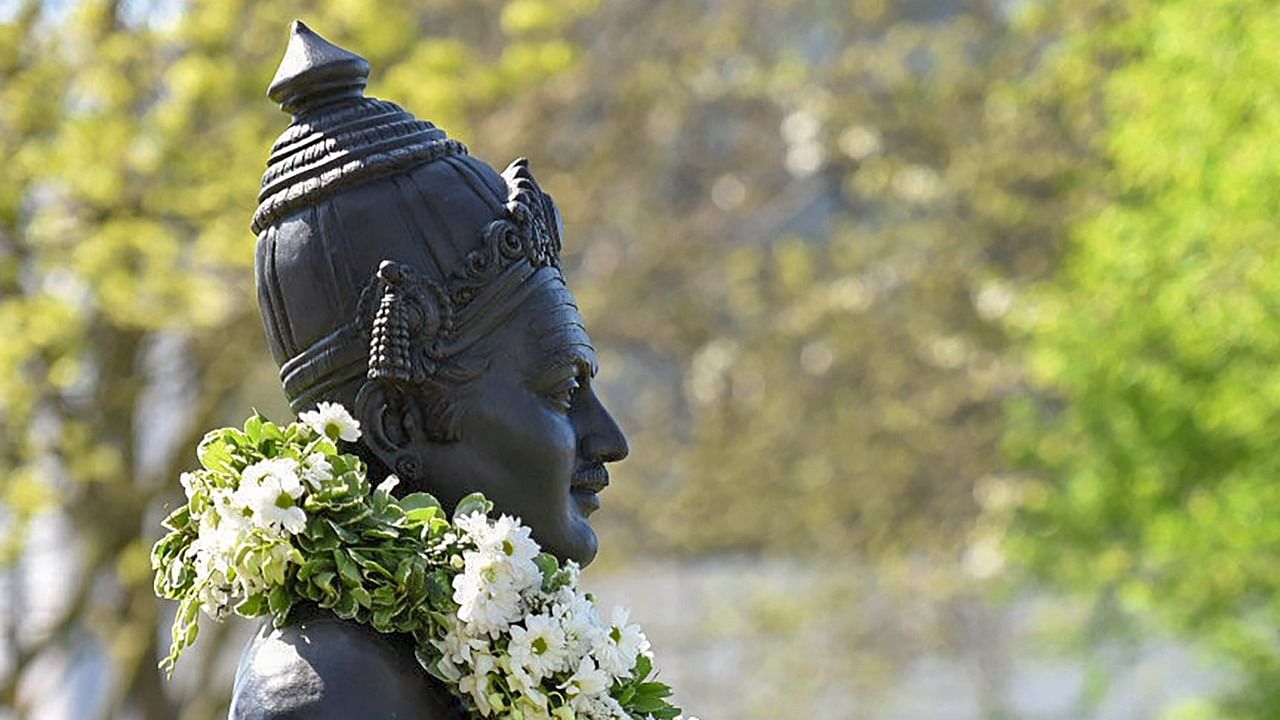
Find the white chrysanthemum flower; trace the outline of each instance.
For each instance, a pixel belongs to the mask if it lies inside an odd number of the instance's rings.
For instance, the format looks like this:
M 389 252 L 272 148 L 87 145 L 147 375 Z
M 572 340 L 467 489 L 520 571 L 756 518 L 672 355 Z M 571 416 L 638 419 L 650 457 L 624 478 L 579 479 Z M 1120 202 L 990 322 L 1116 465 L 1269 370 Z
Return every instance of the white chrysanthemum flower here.
M 604 634 L 605 627 L 594 604 L 583 594 L 570 587 L 564 587 L 557 592 L 552 610 L 553 616 L 557 618 L 565 634 L 569 655 L 574 666 L 582 656 L 588 654 L 594 646 L 598 637 Z
M 199 486 L 200 482 L 198 476 L 191 472 L 184 472 L 180 474 L 179 481 L 183 489 L 189 503 L 200 490 Z
M 360 438 L 361 434 L 359 424 L 341 404 L 325 402 L 320 402 L 314 411 L 304 412 L 299 415 L 299 420 L 320 434 L 334 440 L 341 439 L 348 442 L 354 442 Z
M 513 697 L 526 697 L 535 705 L 541 705 L 545 709 L 548 699 L 542 688 L 541 681 L 516 664 L 510 654 L 499 657 L 499 666 L 505 674 L 506 683 Z
M 454 518 L 453 525 L 462 532 L 463 537 L 469 538 L 478 545 L 483 544 L 483 538 L 488 534 L 490 525 L 489 519 L 483 512 L 474 512 Z
M 242 510 L 235 506 L 231 493 L 223 488 L 212 491 L 210 498 L 210 507 L 199 517 L 196 541 L 192 542 L 191 550 L 197 557 L 197 562 L 224 571 L 229 567 L 247 529 L 246 518 Z
M 199 518 L 197 537 L 191 544 L 187 556 L 195 575 L 195 583 L 200 589 L 199 593 L 202 609 L 215 620 L 224 617 L 228 609 L 232 587 L 228 579 L 235 553 L 242 539 L 242 529 L 235 514 L 219 512 L 220 505 L 226 507 L 225 493 L 215 494 L 213 506 Z
M 301 477 L 308 486 L 314 490 L 320 490 L 326 482 L 333 480 L 333 469 L 326 456 L 321 453 L 317 452 L 309 455 L 304 462 L 301 469 Z
M 513 703 L 514 709 L 520 712 L 526 720 L 552 720 L 548 706 L 548 699 L 546 694 L 536 688 L 528 688 L 517 695 Z
M 551 616 L 539 614 L 525 617 L 524 626 L 514 625 L 510 627 L 510 639 L 507 651 L 513 664 L 525 671 L 537 681 L 558 671 L 566 668 L 567 648 L 565 634 L 558 621 Z
M 605 632 L 596 637 L 592 653 L 602 669 L 615 678 L 628 677 L 639 655 L 649 651 L 650 643 L 638 625 L 629 623 L 629 609 L 616 605 L 612 610 L 610 622 Z
M 475 664 L 474 655 L 484 655 L 492 653 L 487 636 L 476 636 L 471 634 L 465 624 L 453 616 L 449 616 L 445 625 L 443 637 L 431 640 L 432 645 L 442 654 L 442 661 L 459 668 L 470 668 Z
M 260 460 L 244 470 L 241 483 L 235 494 L 235 504 L 249 511 L 251 523 L 257 528 L 275 532 L 282 530 L 292 535 L 304 530 L 306 515 L 296 501 L 303 493 L 304 487 L 298 475 L 298 465 L 296 461 L 286 458 Z
M 579 584 L 581 568 L 577 561 L 571 559 L 565 561 L 561 567 L 562 571 L 567 573 L 568 580 L 567 587 L 573 588 L 577 588 Z
M 592 696 L 587 696 L 578 701 L 575 709 L 578 715 L 589 720 L 632 720 L 630 716 L 617 700 L 607 694 Z
M 488 698 L 491 688 L 493 678 L 491 674 L 497 667 L 497 661 L 492 655 L 475 653 L 473 656 L 475 661 L 472 672 L 463 676 L 459 681 L 458 685 L 460 694 L 469 695 L 476 708 L 482 716 L 487 717 L 492 714 L 493 708 Z
M 541 550 L 532 538 L 530 530 L 517 519 L 504 514 L 492 522 L 482 512 L 469 514 L 455 520 L 455 524 L 476 546 L 479 553 L 497 559 L 505 566 L 503 574 L 510 577 L 520 592 L 540 587 L 542 575 L 534 561 Z
M 220 621 L 226 618 L 230 611 L 231 601 L 231 586 L 224 575 L 219 570 L 212 570 L 198 586 L 198 594 L 201 610 L 212 619 Z
M 598 668 L 590 656 L 584 656 L 572 676 L 559 686 L 570 699 L 571 704 L 575 710 L 584 709 L 591 698 L 607 691 L 611 683 L 609 676 L 603 671 Z
M 453 578 L 452 585 L 454 589 L 453 599 L 459 606 L 457 616 L 476 632 L 493 634 L 504 632 L 510 624 L 521 617 L 520 595 L 511 573 L 511 566 L 503 556 L 473 551 L 463 553 L 464 571 Z

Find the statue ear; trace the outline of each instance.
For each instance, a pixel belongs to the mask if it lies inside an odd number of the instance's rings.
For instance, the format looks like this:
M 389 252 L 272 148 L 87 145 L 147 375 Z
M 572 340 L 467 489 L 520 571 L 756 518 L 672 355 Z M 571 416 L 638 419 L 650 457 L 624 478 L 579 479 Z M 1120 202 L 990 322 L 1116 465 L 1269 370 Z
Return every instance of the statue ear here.
M 365 381 L 358 392 L 355 402 L 355 411 L 362 428 L 364 443 L 389 468 L 395 467 L 397 459 L 409 448 L 414 421 L 409 415 L 410 403 L 406 402 L 402 391 L 391 383 L 381 380 L 374 379 Z

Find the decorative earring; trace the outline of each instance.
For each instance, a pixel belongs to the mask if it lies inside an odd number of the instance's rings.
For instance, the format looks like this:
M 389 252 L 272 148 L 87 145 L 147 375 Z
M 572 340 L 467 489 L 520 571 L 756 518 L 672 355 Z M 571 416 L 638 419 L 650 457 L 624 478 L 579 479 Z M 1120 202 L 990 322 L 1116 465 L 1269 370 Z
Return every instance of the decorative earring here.
M 396 460 L 395 467 L 396 475 L 404 482 L 415 482 L 419 480 L 420 467 L 417 459 L 411 455 L 403 455 Z

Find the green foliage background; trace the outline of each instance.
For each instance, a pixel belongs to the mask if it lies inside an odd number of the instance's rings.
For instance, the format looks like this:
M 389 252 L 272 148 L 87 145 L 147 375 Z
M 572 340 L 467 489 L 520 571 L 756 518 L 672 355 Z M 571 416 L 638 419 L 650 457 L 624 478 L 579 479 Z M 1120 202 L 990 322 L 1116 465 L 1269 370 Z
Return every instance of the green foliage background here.
M 78 571 L 65 608 L 36 637 L 19 632 L 23 617 L 8 617 L 1 703 L 23 713 L 34 700 L 19 688 L 40 660 L 95 637 L 113 667 L 98 717 L 209 718 L 225 713 L 226 687 L 197 682 L 165 687 L 156 669 L 163 607 L 152 599 L 146 553 L 200 435 L 257 407 L 278 420 L 287 417 L 253 302 L 250 218 L 268 146 L 288 121 L 264 96 L 294 16 L 367 57 L 374 69 L 369 90 L 439 124 L 495 166 L 526 154 L 565 212 L 569 275 L 603 358 L 602 385 L 634 448 L 610 489 L 601 564 L 625 567 L 641 558 L 802 557 L 854 589 L 872 570 L 896 591 L 959 601 L 979 597 L 1007 551 L 1015 593 L 1035 579 L 1091 599 L 1095 634 L 1166 628 L 1230 661 L 1244 682 L 1226 704 L 1201 711 L 1266 719 L 1280 706 L 1275 499 L 1276 316 L 1277 104 L 1277 12 L 1270 3 L 1239 0 L 956 2 L 742 0 L 667 3 L 584 0 L 45 2 L 0 2 L 0 516 L 5 564 L 20 566 L 33 517 L 64 517 Z M 807 621 L 842 641 L 823 669 L 832 685 L 874 688 L 903 663 L 895 640 L 878 641 L 838 606 L 854 591 L 844 586 L 751 617 L 783 638 Z M 795 649 L 772 664 L 781 709 L 821 697 L 812 677 L 785 675 Z M 225 626 L 206 636 L 214 651 L 190 659 L 197 679 L 235 661 Z M 757 717 L 784 716 L 761 700 Z
M 1272 3 L 1229 1 L 1112 4 L 1104 28 L 1069 34 L 1045 69 L 1060 86 L 1086 86 L 1103 129 L 1090 144 L 1105 161 L 1091 181 L 1098 211 L 1072 228 L 1069 253 L 1053 284 L 1036 289 L 1014 323 L 1024 341 L 1032 393 L 1014 405 L 1008 441 L 1015 459 L 1034 473 L 1012 518 L 1012 550 L 1020 561 L 1056 583 L 1106 599 L 1102 607 L 1129 617 L 1149 617 L 1210 645 L 1243 673 L 1244 685 L 1205 717 L 1280 718 L 1280 594 L 1278 480 L 1280 313 L 1277 219 L 1280 215 L 1280 156 L 1274 141 L 1280 129 L 1280 64 L 1270 45 L 1280 27 L 1280 14 Z

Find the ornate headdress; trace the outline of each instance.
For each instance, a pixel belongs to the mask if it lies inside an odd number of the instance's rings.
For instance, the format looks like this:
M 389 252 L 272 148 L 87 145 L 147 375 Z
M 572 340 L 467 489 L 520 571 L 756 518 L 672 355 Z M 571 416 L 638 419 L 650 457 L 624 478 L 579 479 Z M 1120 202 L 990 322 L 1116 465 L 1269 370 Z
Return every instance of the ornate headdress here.
M 298 411 L 361 376 L 393 383 L 461 382 L 475 373 L 457 361 L 465 350 L 487 334 L 534 288 L 551 281 L 564 282 L 558 268 L 562 228 L 554 201 L 541 190 L 522 157 L 499 175 L 467 154 L 466 148 L 429 122 L 416 119 L 395 104 L 362 96 L 370 66 L 363 58 L 331 44 L 295 20 L 290 43 L 268 94 L 295 118 L 272 149 L 252 227 L 259 236 L 258 262 L 259 298 L 266 328 L 291 405 Z

